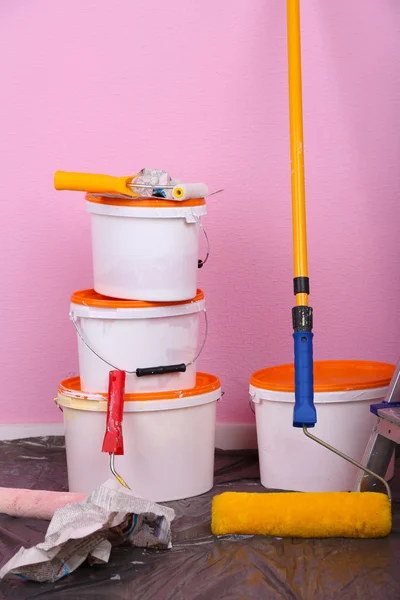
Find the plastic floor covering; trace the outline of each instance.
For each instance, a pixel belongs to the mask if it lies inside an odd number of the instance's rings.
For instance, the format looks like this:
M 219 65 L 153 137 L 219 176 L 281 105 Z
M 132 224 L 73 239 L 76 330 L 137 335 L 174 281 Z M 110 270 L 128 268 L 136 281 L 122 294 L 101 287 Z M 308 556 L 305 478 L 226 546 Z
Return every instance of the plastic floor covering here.
M 19 581 L 0 583 L 0 599 L 56 598 L 60 600 L 126 600 L 251 600 L 310 600 L 385 600 L 400 599 L 400 462 L 397 458 L 396 476 L 391 483 L 393 494 L 393 530 L 388 538 L 377 540 L 298 540 L 269 538 L 258 536 L 239 536 L 213 537 L 210 528 L 210 509 L 212 496 L 225 490 L 248 491 L 264 491 L 259 482 L 257 452 L 216 452 L 215 487 L 211 492 L 195 498 L 169 503 L 176 511 L 176 519 L 173 523 L 173 548 L 168 551 L 152 551 L 123 546 L 113 549 L 109 565 L 84 566 L 53 585 Z M 9 442 L 0 442 L 0 484 L 5 487 L 57 490 L 67 490 L 67 473 L 63 438 L 34 438 Z M 3 514 L 0 518 L 0 561 L 2 565 L 22 546 L 29 547 L 43 540 L 49 522 L 27 519 L 16 519 Z

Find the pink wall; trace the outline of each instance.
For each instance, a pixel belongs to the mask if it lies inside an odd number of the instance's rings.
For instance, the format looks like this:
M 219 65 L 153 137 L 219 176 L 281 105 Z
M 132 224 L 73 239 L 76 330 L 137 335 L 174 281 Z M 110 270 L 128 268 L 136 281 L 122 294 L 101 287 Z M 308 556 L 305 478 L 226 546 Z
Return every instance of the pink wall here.
M 53 422 L 61 417 L 52 402 L 59 381 L 77 370 L 75 335 L 68 318 L 70 293 L 91 284 L 89 222 L 80 194 L 54 192 L 51 180 L 56 169 L 130 174 L 145 166 L 163 167 L 185 180 L 206 180 L 212 189 L 224 186 L 225 194 L 211 198 L 206 223 L 212 246 L 212 259 L 199 277 L 207 294 L 211 335 L 200 367 L 220 375 L 226 393 L 218 408 L 220 421 L 251 421 L 247 400 L 248 378 L 253 370 L 291 359 L 292 260 L 289 165 L 285 4 L 283 0 L 165 1 L 97 0 L 58 2 L 51 0 L 2 0 L 0 9 L 1 71 L 1 263 L 1 422 Z M 303 1 L 303 60 L 310 269 L 315 317 L 315 358 L 359 358 L 395 361 L 400 353 L 400 4 L 395 0 L 327 0 Z

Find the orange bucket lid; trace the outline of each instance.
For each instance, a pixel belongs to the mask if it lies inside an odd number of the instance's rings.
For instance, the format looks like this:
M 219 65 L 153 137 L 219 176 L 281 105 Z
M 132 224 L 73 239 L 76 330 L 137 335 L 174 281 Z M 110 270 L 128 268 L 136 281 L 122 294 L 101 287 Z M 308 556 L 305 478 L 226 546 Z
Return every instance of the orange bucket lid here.
M 71 300 L 72 303 L 80 305 L 107 308 L 154 308 L 162 306 L 168 306 L 190 304 L 204 299 L 204 294 L 202 290 L 198 289 L 195 297 L 189 300 L 173 302 L 150 302 L 135 300 L 126 300 L 108 297 L 99 294 L 93 289 L 85 289 L 73 293 Z
M 206 203 L 204 198 L 192 199 L 182 201 L 178 201 L 159 199 L 141 199 L 129 198 L 125 199 L 119 198 L 114 198 L 99 196 L 94 196 L 88 193 L 85 197 L 87 201 L 98 204 L 120 206 L 128 207 L 159 208 L 186 207 L 192 207 L 205 205 Z
M 177 399 L 206 394 L 218 390 L 221 386 L 219 379 L 214 375 L 198 372 L 196 378 L 196 386 L 190 389 L 156 392 L 137 393 L 131 394 L 125 394 L 124 401 L 145 401 L 168 400 Z M 58 390 L 59 394 L 72 395 L 76 392 L 80 399 L 88 400 L 92 396 L 96 394 L 94 393 L 87 393 L 87 397 L 81 390 L 80 377 L 72 377 L 61 382 Z M 102 396 L 106 399 L 107 393 L 97 393 L 96 395 Z
M 380 362 L 349 360 L 333 360 L 329 361 L 315 361 L 314 366 L 314 392 L 329 392 L 359 390 L 379 388 L 388 386 L 395 369 L 394 365 Z M 252 386 L 263 389 L 282 392 L 294 392 L 294 364 L 286 364 L 261 370 L 254 373 L 249 381 Z

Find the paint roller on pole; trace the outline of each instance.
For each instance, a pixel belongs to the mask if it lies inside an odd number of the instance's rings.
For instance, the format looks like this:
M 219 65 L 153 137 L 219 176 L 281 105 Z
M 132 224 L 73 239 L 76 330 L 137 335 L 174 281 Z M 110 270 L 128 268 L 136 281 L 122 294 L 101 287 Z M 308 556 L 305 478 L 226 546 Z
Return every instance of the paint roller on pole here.
M 336 537 L 359 538 L 379 538 L 389 534 L 392 522 L 390 488 L 385 480 L 330 445 L 309 433 L 308 428 L 314 427 L 317 421 L 314 403 L 312 331 L 313 325 L 312 309 L 308 306 L 309 284 L 307 257 L 302 108 L 300 27 L 300 13 L 299 0 L 287 0 L 289 97 L 292 197 L 292 210 L 294 261 L 294 289 L 296 304 L 292 311 L 294 346 L 295 390 L 295 402 L 292 426 L 302 428 L 305 435 L 332 452 L 380 480 L 388 494 L 372 492 L 330 492 L 246 493 L 226 492 L 214 497 L 212 508 L 212 530 L 215 535 L 238 534 L 260 534 L 281 537 L 303 537 L 325 538 Z

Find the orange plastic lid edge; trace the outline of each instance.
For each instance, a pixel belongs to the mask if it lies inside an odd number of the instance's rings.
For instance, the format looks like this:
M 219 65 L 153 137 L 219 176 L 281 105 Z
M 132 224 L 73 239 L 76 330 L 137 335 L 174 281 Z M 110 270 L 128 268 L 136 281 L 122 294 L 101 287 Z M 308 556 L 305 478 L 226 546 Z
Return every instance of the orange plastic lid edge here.
M 189 304 L 197 302 L 204 299 L 204 294 L 202 290 L 198 289 L 195 297 L 189 300 L 172 302 L 150 302 L 135 300 L 125 300 L 104 296 L 99 294 L 93 289 L 87 289 L 74 292 L 71 297 L 71 302 L 80 305 L 107 308 L 155 308 L 165 306 L 172 306 Z
M 220 389 L 221 385 L 218 377 L 210 374 L 202 373 L 197 373 L 196 386 L 189 389 L 158 392 L 149 392 L 143 393 L 125 394 L 124 399 L 126 402 L 133 401 L 145 401 L 170 400 L 196 396 L 212 392 L 216 390 Z M 80 378 L 77 376 L 62 381 L 59 385 L 58 394 L 64 394 L 66 393 L 70 395 L 74 392 L 79 392 L 77 399 L 92 401 L 88 398 L 96 393 L 87 393 L 87 396 L 81 391 Z M 98 394 L 107 398 L 107 394 L 99 391 Z
M 204 198 L 192 199 L 182 201 L 178 201 L 159 199 L 142 199 L 138 200 L 130 198 L 125 199 L 119 198 L 113 198 L 97 196 L 93 196 L 88 193 L 85 197 L 87 201 L 97 204 L 115 206 L 131 207 L 156 208 L 189 207 L 201 206 L 206 204 L 206 203 Z
M 351 361 L 315 361 L 314 366 L 314 392 L 330 392 L 360 390 L 388 387 L 396 366 L 387 363 L 368 361 Z M 285 364 L 260 370 L 254 373 L 249 381 L 252 386 L 262 389 L 283 392 L 294 392 L 294 364 Z

